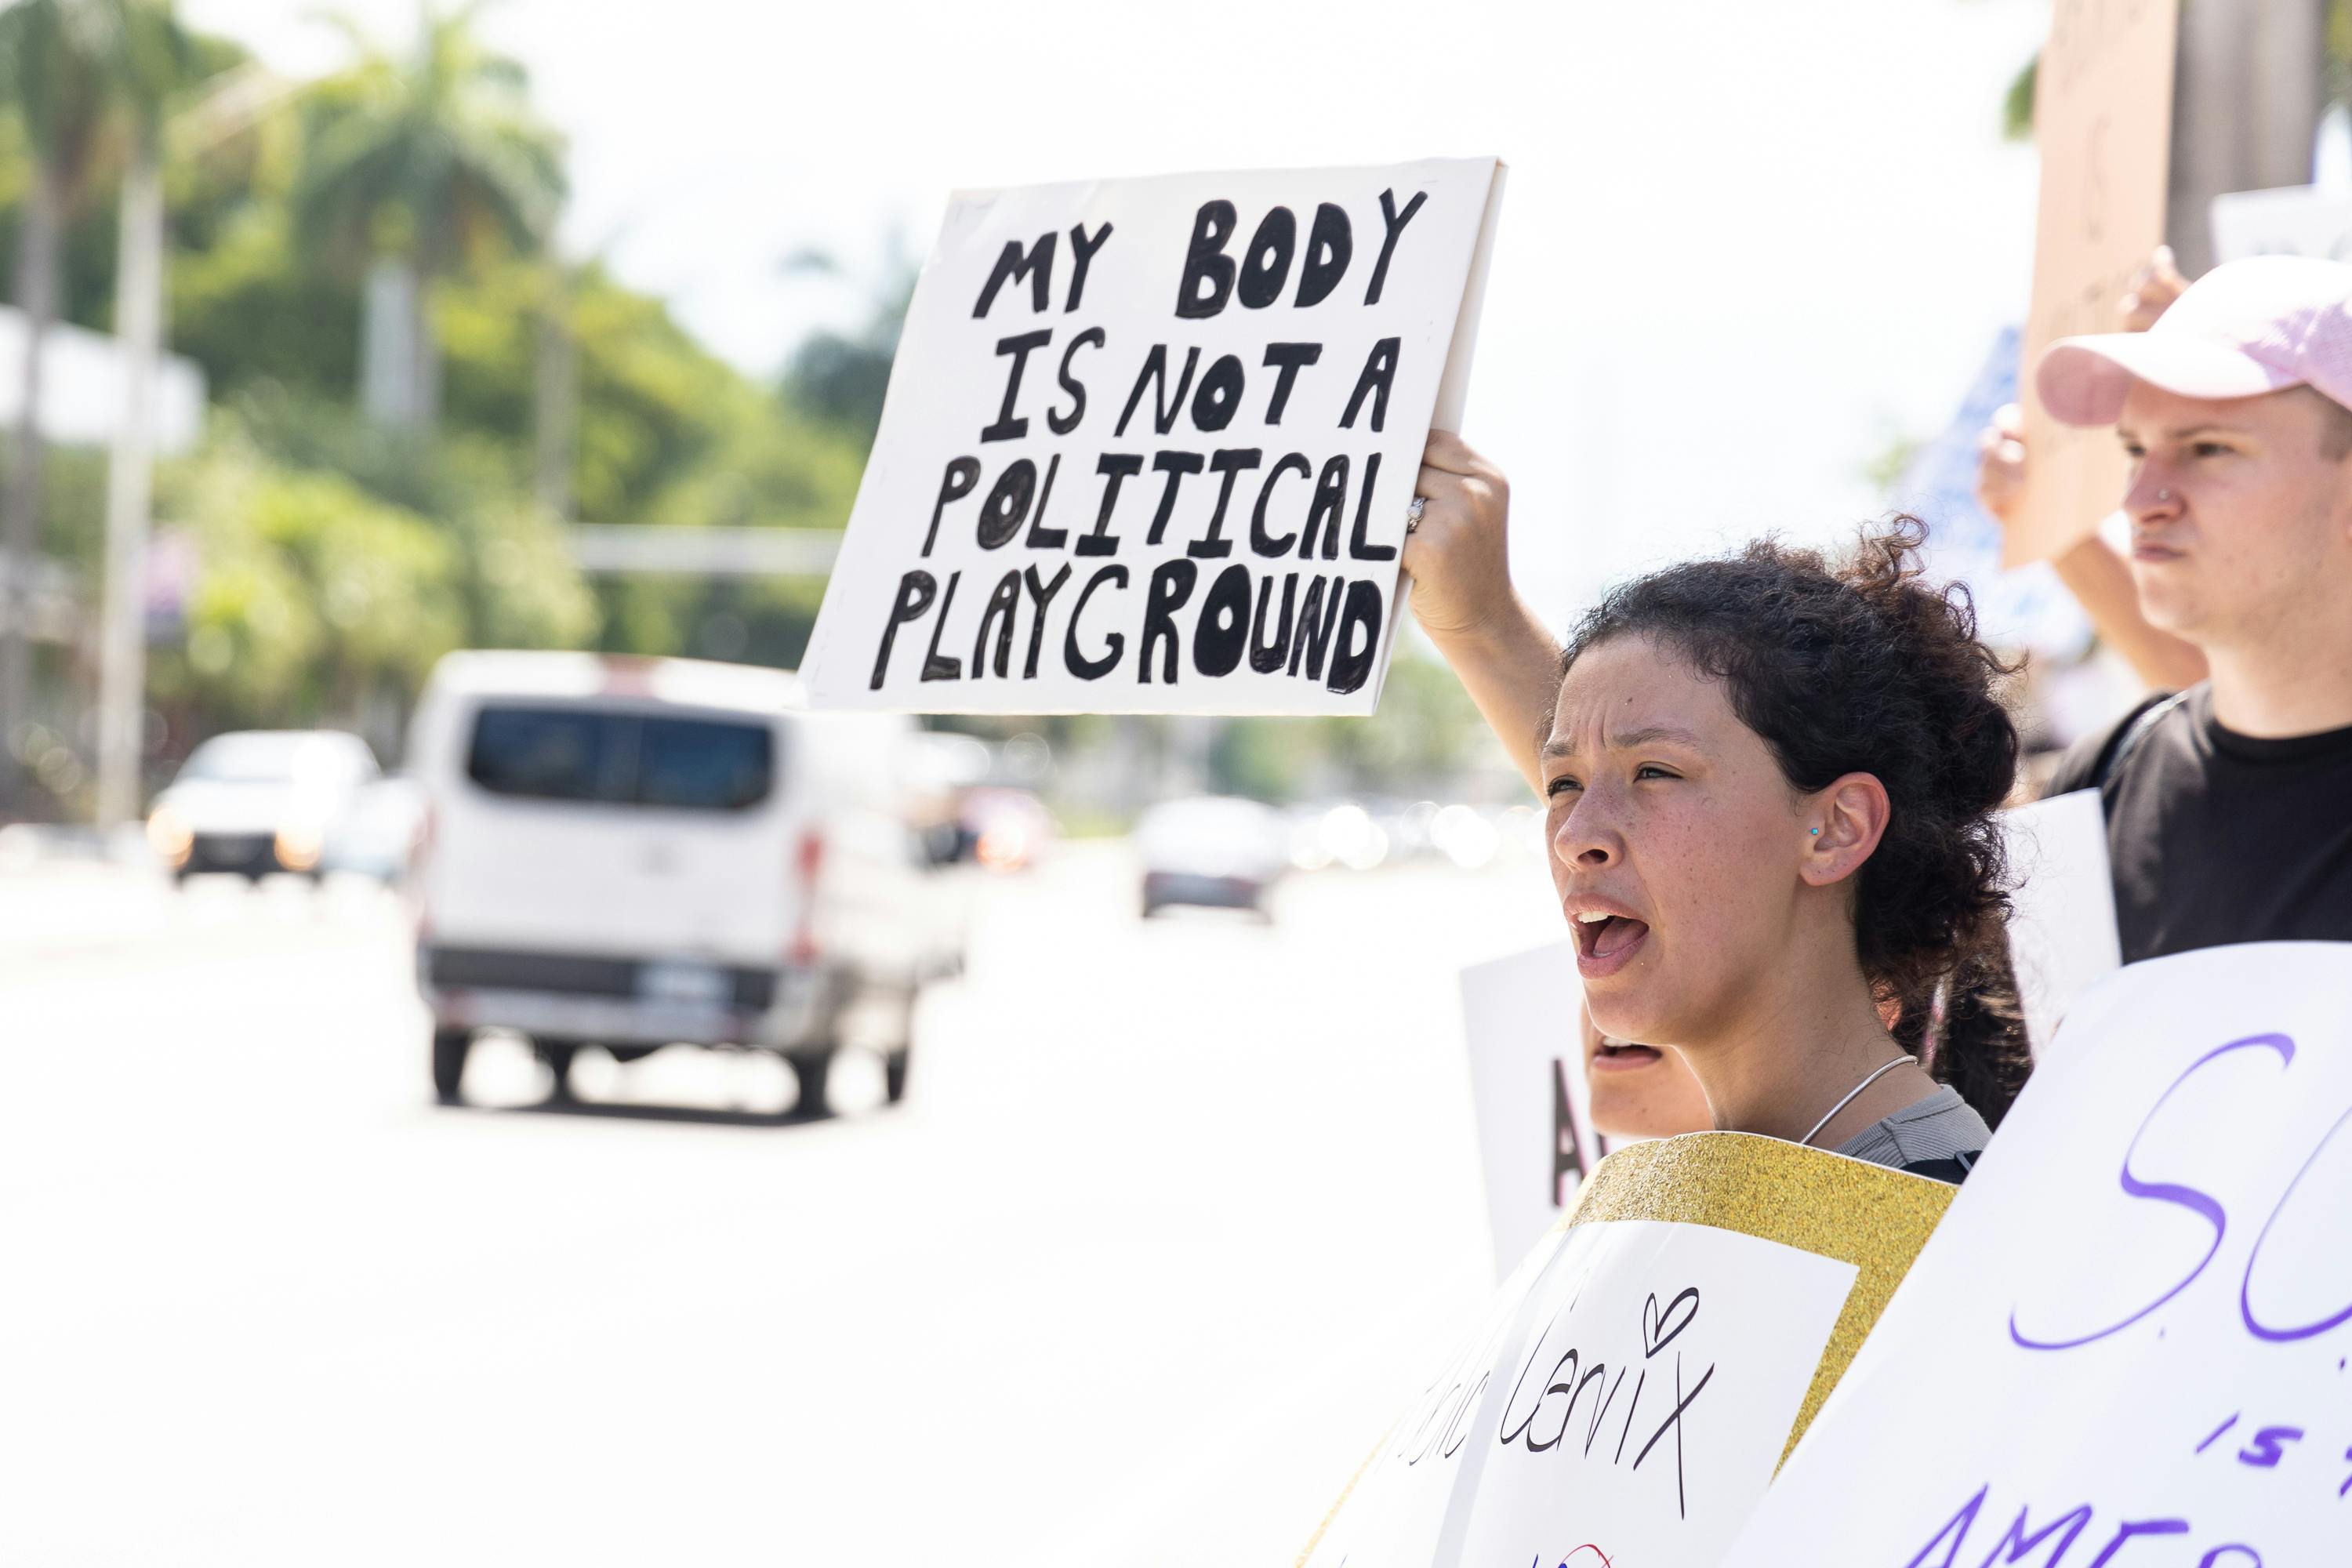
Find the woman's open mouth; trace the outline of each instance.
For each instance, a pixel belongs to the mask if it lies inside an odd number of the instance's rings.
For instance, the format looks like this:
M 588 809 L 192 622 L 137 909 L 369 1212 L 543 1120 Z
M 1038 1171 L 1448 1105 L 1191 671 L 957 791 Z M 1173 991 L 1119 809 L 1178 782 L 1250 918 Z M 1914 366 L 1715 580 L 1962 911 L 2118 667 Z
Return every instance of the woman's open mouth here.
M 1572 923 L 1577 945 L 1579 972 L 1588 980 L 1612 974 L 1624 967 L 1645 942 L 1650 929 L 1646 922 L 1628 917 L 1591 911 L 1574 917 Z
M 1655 1065 L 1662 1060 L 1662 1053 L 1654 1047 L 1604 1039 L 1590 1063 L 1594 1071 L 1636 1070 Z

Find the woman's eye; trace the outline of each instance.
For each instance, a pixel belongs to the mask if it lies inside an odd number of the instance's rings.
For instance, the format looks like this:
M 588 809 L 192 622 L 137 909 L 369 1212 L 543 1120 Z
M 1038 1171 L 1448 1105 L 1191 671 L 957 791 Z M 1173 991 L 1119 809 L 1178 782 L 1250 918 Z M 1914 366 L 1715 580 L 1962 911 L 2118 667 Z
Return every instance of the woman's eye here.
M 1555 797 L 1581 787 L 1573 777 L 1564 776 L 1554 778 L 1547 787 L 1547 795 Z
M 2200 458 L 2226 455 L 2230 449 L 2226 445 L 2215 442 L 2200 442 L 2194 445 L 2192 448 L 2193 455 Z
M 1637 780 L 1653 778 L 1663 779 L 1673 779 L 1679 776 L 1669 770 L 1655 764 L 1644 764 L 1637 770 L 1636 776 Z

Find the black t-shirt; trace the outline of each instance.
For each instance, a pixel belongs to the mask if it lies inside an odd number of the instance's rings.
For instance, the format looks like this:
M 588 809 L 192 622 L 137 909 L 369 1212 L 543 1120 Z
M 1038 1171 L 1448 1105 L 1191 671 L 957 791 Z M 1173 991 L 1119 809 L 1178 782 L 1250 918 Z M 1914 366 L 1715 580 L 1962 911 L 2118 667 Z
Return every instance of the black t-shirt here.
M 2255 739 L 2223 729 L 2213 718 L 2210 686 L 2200 684 L 2178 700 L 2153 699 L 2110 730 L 2086 738 L 2067 752 L 2045 793 L 2055 795 L 2097 784 L 2105 814 L 2124 962 L 2234 942 L 2281 940 L 2352 940 L 2352 727 L 2285 739 Z M 2143 715 L 2168 702 L 2138 734 L 2131 732 Z

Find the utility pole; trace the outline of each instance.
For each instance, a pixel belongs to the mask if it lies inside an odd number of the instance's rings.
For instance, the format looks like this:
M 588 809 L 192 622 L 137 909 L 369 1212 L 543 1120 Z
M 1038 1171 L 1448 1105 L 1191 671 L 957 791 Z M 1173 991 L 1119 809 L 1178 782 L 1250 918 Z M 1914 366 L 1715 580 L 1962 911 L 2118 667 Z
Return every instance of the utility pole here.
M 576 463 L 576 434 L 579 398 L 577 343 L 572 334 L 571 271 L 560 258 L 551 257 L 546 268 L 547 289 L 539 318 L 534 370 L 534 492 L 540 507 L 558 521 L 570 521 L 573 509 L 572 479 Z
M 160 127 L 148 123 L 136 132 L 119 200 L 121 236 L 115 324 L 122 372 L 122 409 L 109 460 L 99 710 L 97 824 L 106 828 L 136 818 L 142 804 L 145 661 L 144 586 L 151 516 L 156 370 L 161 353 L 164 214 L 160 172 Z
M 2314 145 L 2326 101 L 2326 28 L 2327 0 L 2189 0 L 2181 5 L 2177 47 L 2167 237 L 2182 272 L 2194 279 L 2214 265 L 2210 214 L 2213 197 L 2229 192 L 2304 184 L 2312 179 Z
M 183 155 L 201 152 L 257 122 L 302 86 L 249 66 L 222 79 L 194 105 L 173 121 L 143 117 L 135 124 L 121 195 L 115 323 L 123 378 L 121 416 L 109 457 L 99 707 L 97 825 L 105 828 L 133 819 L 142 807 L 145 698 L 145 566 L 151 522 L 157 375 L 163 347 L 166 217 L 161 174 L 166 142 Z

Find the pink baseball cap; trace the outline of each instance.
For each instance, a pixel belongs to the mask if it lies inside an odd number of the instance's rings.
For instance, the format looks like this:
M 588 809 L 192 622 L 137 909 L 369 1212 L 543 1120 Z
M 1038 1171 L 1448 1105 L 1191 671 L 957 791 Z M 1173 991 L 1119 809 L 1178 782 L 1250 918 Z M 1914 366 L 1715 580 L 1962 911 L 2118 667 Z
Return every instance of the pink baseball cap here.
M 2036 386 L 2044 407 L 2062 424 L 2087 426 L 2111 426 L 2120 415 L 2130 384 L 2137 379 L 2179 395 L 2200 399 L 2233 400 L 2306 384 L 2340 405 L 2352 408 L 2352 264 L 2299 257 L 2263 256 L 2225 262 L 2191 284 L 2147 331 L 2082 335 L 2059 340 L 2043 352 L 2035 371 Z

